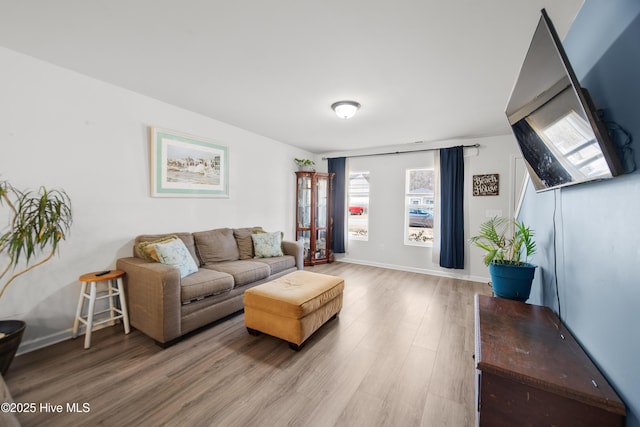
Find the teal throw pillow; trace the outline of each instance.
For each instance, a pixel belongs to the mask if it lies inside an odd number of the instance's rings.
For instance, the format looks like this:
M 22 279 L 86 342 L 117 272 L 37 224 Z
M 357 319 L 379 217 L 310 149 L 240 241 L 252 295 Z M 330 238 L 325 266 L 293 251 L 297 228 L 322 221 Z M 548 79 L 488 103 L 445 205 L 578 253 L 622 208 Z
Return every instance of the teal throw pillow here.
M 159 262 L 179 268 L 181 278 L 183 278 L 198 271 L 198 268 L 192 256 L 181 239 L 177 239 L 164 243 L 158 243 L 154 245 Z
M 268 233 L 260 233 L 252 234 L 251 237 L 253 241 L 254 250 L 256 258 L 263 258 L 283 256 L 282 245 L 282 232 L 274 232 Z

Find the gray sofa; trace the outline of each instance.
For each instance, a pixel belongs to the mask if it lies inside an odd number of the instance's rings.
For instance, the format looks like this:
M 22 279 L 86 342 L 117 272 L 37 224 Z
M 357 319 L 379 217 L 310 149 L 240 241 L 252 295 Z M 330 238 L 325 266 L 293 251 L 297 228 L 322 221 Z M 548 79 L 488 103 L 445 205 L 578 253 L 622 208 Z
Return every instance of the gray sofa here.
M 132 257 L 117 259 L 116 268 L 126 272 L 124 279 L 126 297 L 131 325 L 155 340 L 161 346 L 171 345 L 185 334 L 243 309 L 243 294 L 246 289 L 303 268 L 303 247 L 296 242 L 282 241 L 282 255 L 262 258 L 255 257 L 251 234 L 263 231 L 258 227 L 236 229 L 224 228 L 200 232 L 136 236 Z M 196 272 L 181 279 L 180 271 L 176 267 L 148 260 L 148 254 L 140 247 L 140 243 L 160 240 L 174 234 L 183 242 L 199 268 Z

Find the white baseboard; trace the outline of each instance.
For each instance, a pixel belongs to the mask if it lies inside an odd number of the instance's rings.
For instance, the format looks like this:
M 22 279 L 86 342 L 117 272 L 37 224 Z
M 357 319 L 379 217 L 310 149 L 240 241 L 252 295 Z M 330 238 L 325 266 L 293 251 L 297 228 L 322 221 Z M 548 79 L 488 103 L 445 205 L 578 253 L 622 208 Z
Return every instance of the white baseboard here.
M 423 274 L 432 275 L 440 277 L 445 277 L 482 283 L 487 283 L 491 280 L 487 277 L 477 276 L 446 271 L 419 268 L 374 262 L 366 260 L 360 260 L 347 257 L 340 257 L 337 261 L 348 263 L 356 264 L 389 269 L 413 272 Z
M 22 341 L 16 355 L 17 356 L 24 354 L 62 342 L 73 338 L 72 328 L 61 331 L 42 337 L 28 341 Z M 84 343 L 85 328 L 81 326 L 76 339 L 81 341 Z M 95 332 L 100 329 L 113 326 L 107 324 L 96 326 L 92 331 Z
M 33 340 L 28 341 L 24 341 L 21 343 L 16 355 L 17 356 L 49 346 L 72 338 L 72 329 L 61 331 L 42 337 L 37 338 Z M 84 339 L 83 337 L 79 339 Z

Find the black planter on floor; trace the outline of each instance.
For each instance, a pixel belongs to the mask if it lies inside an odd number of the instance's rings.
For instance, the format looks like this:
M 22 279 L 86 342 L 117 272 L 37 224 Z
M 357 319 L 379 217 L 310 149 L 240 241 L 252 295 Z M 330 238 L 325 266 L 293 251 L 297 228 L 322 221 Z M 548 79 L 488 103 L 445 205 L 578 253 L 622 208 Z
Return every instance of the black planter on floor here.
M 20 344 L 26 325 L 25 321 L 17 320 L 4 320 L 0 322 L 0 332 L 7 334 L 7 335 L 0 339 L 0 373 L 3 377 L 8 370 Z

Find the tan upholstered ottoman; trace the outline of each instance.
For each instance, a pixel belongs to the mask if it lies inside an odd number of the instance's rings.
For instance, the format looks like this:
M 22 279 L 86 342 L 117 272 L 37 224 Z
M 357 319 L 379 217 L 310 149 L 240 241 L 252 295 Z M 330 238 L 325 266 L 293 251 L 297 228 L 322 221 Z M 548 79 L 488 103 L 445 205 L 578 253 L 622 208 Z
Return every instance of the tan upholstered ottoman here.
M 250 334 L 256 335 L 261 332 L 280 338 L 288 342 L 293 349 L 299 350 L 302 343 L 326 322 L 337 315 L 342 307 L 344 280 L 339 277 L 321 274 L 300 270 L 247 290 L 244 294 L 244 307 L 245 325 Z

